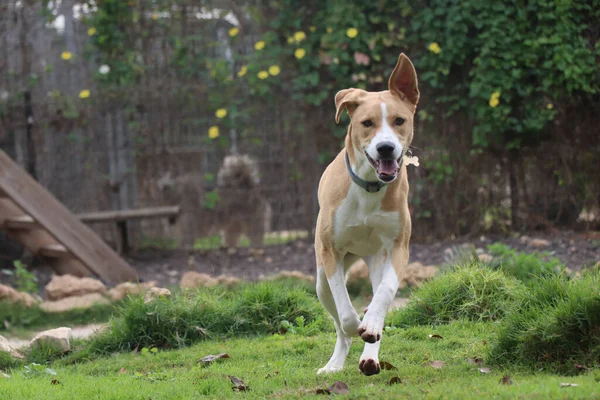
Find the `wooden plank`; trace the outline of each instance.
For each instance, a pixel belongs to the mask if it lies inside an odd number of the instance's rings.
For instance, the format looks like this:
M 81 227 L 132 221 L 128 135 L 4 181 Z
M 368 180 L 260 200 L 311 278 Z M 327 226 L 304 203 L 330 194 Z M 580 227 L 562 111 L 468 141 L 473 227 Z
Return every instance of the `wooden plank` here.
M 128 210 L 94 212 L 79 214 L 76 216 L 82 221 L 88 223 L 111 222 L 116 222 L 128 220 L 152 218 L 171 217 L 169 218 L 176 217 L 180 212 L 180 206 L 164 206 L 162 207 L 157 207 Z
M 4 221 L 4 226 L 6 229 L 21 230 L 29 230 L 39 228 L 39 224 L 29 215 L 23 215 L 15 217 L 9 218 Z
M 136 271 L 87 226 L 83 223 L 63 205 L 22 169 L 4 152 L 0 149 L 0 187 L 25 213 L 30 215 L 61 244 L 66 248 L 83 264 L 101 278 L 109 282 L 136 281 L 137 277 Z
M 40 248 L 38 253 L 43 256 L 48 257 L 56 258 L 60 258 L 69 257 L 70 253 L 67 248 L 60 244 L 54 243 L 56 244 L 52 244 L 46 245 Z

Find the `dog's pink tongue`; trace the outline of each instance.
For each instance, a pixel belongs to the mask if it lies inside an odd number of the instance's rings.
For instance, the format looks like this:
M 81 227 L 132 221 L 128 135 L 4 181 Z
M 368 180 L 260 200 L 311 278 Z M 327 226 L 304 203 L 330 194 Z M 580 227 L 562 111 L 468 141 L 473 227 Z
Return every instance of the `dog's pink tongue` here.
M 387 175 L 391 175 L 395 174 L 399 166 L 397 160 L 380 160 L 379 162 L 379 166 L 378 171 L 379 173 Z

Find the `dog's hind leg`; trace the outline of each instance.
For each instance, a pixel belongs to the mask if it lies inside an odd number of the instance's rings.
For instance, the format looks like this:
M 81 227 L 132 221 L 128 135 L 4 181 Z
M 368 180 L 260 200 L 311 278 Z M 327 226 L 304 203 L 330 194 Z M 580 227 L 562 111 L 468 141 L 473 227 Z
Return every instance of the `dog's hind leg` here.
M 340 371 L 343 367 L 349 351 L 352 339 L 342 330 L 340 319 L 333 294 L 325 272 L 324 267 L 319 267 L 317 273 L 317 293 L 319 300 L 332 317 L 334 321 L 337 338 L 333 354 L 326 365 L 318 370 L 318 374 Z

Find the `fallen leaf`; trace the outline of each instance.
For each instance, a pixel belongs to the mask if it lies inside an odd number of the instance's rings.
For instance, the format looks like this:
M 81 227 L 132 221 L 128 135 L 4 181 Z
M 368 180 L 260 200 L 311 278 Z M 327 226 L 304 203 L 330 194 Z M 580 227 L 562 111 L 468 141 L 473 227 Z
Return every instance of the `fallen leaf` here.
M 51 385 L 57 385 L 62 384 L 61 382 L 55 379 L 54 378 L 51 382 Z
M 237 378 L 230 375 L 229 376 L 229 377 L 231 381 L 234 386 L 232 386 L 232 390 L 236 391 L 249 391 L 250 389 L 245 382 L 244 382 L 240 379 Z
M 121 374 L 125 374 L 127 373 L 127 369 L 123 367 L 123 368 L 120 369 L 119 373 Z
M 390 363 L 385 361 L 384 361 L 380 361 L 380 369 L 383 370 L 394 370 L 397 368 Z
M 446 362 L 437 360 L 435 361 L 430 362 L 427 364 L 433 368 L 438 369 L 439 369 L 443 368 Z
M 560 386 L 561 388 L 566 387 L 575 387 L 579 386 L 578 384 L 570 383 L 560 383 Z
M 433 338 L 439 339 L 443 339 L 443 337 L 438 334 L 430 334 L 429 337 L 430 339 Z
M 499 383 L 505 385 L 511 385 L 513 382 L 510 376 L 504 376 L 500 379 Z
M 317 389 L 315 393 L 317 394 L 324 395 L 329 395 L 331 394 L 328 389 L 324 389 L 320 388 L 318 389 Z
M 229 354 L 224 353 L 220 353 L 222 354 L 214 355 L 209 355 L 201 358 L 197 360 L 197 363 L 201 363 L 206 366 L 211 364 L 214 360 L 221 359 L 230 358 Z
M 275 371 L 272 376 L 270 373 L 265 376 L 265 379 L 268 379 L 274 376 L 280 375 L 279 374 L 280 372 L 279 371 Z
M 338 394 L 345 394 L 349 393 L 349 389 L 347 385 L 343 382 L 339 381 L 336 381 L 333 385 L 328 388 L 328 389 L 331 393 Z
M 487 345 L 487 341 L 484 340 L 483 343 L 484 347 L 485 346 Z
M 574 366 L 577 370 L 582 371 L 584 371 L 588 369 L 587 367 L 581 364 L 574 364 Z
M 483 360 L 480 358 L 468 358 L 467 361 L 468 363 L 473 364 L 481 365 L 483 364 Z
M 491 369 L 487 367 L 483 367 L 479 369 L 480 372 L 484 374 L 487 374 L 491 372 Z
M 389 380 L 388 385 L 398 384 L 402 383 L 401 379 L 397 376 L 394 376 Z

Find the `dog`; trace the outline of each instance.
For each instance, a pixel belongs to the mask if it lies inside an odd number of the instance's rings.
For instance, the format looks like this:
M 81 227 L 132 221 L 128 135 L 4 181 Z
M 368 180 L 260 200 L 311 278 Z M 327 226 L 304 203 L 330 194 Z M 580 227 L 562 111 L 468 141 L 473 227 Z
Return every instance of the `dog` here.
M 318 192 L 319 212 L 316 225 L 315 244 L 317 271 L 317 292 L 320 302 L 333 318 L 337 335 L 334 352 L 327 364 L 318 370 L 318 374 L 335 372 L 342 369 L 348 354 L 353 336 L 360 336 L 366 343 L 359 362 L 359 370 L 367 376 L 381 372 L 378 357 L 385 316 L 396 293 L 409 259 L 409 242 L 411 234 L 411 222 L 408 205 L 409 184 L 403 158 L 413 139 L 413 122 L 419 95 L 416 71 L 410 59 L 402 52 L 389 79 L 387 91 L 373 92 L 352 88 L 341 90 L 335 95 L 335 119 L 338 124 L 342 113 L 346 109 L 350 118 L 344 147 L 324 172 L 319 183 Z M 361 257 L 368 266 L 374 294 L 362 320 L 352 305 L 345 283 L 345 271 Z

